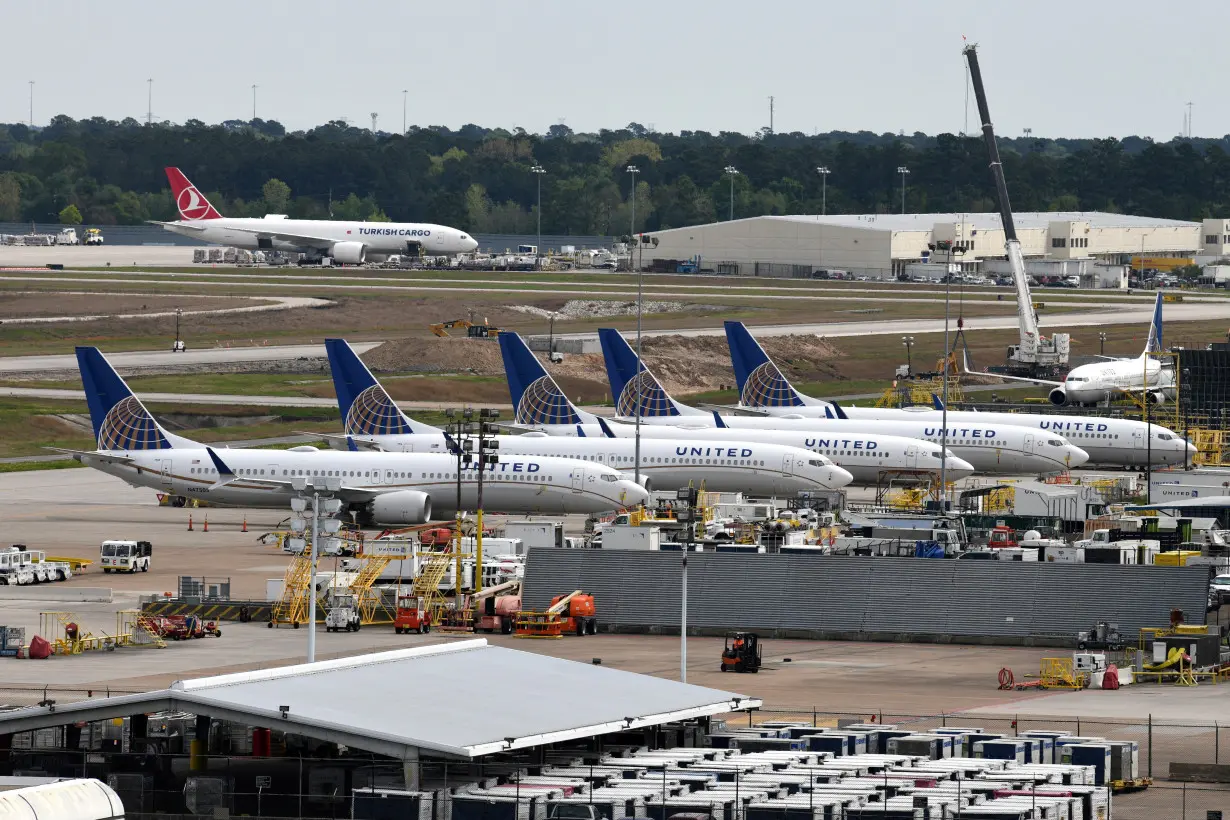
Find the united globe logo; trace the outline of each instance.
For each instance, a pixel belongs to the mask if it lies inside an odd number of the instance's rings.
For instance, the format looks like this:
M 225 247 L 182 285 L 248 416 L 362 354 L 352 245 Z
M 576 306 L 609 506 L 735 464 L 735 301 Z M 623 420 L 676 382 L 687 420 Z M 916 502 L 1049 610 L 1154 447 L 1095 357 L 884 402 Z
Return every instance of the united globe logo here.
M 772 362 L 764 362 L 753 370 L 746 380 L 740 395 L 740 404 L 752 407 L 768 407 L 797 406 L 801 404 L 795 392 L 784 377 Z
M 162 434 L 156 423 L 135 396 L 128 396 L 112 407 L 100 426 L 97 444 L 99 450 L 141 450 L 168 449 L 170 445 Z
M 356 398 L 349 409 L 345 422 L 346 429 L 350 434 L 375 435 L 408 434 L 412 432 L 396 405 L 379 385 L 374 385 L 362 391 Z
M 649 371 L 640 371 L 625 384 L 617 402 L 617 413 L 621 416 L 636 417 L 638 409 L 638 395 L 640 415 L 644 417 L 656 417 L 678 415 L 677 411 L 666 392 Z
M 521 424 L 539 425 L 572 424 L 580 423 L 580 418 L 572 409 L 567 399 L 559 390 L 549 376 L 543 376 L 531 383 L 524 391 L 516 407 L 516 421 Z

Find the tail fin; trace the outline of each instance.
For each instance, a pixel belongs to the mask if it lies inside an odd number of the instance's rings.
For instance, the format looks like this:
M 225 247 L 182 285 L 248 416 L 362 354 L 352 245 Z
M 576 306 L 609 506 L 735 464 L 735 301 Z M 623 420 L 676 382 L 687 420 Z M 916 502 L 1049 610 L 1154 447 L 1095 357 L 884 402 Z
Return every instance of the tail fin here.
M 439 428 L 413 421 L 402 412 L 344 339 L 326 339 L 325 343 L 336 393 L 345 431 L 349 435 L 381 435 L 438 434 L 442 432 Z
M 740 395 L 740 404 L 751 407 L 768 407 L 801 406 L 807 404 L 805 398 L 797 392 L 742 323 L 737 321 L 726 321 L 724 324 L 732 362 Z
M 591 414 L 580 410 L 573 405 L 518 334 L 501 332 L 498 337 L 510 392 L 516 423 L 528 425 L 545 425 L 594 423 L 595 417 Z
M 191 183 L 178 167 L 166 167 L 165 170 L 179 214 L 183 220 L 192 221 L 221 218 L 221 214 L 213 207 L 196 186 Z
M 684 415 L 709 415 L 706 411 L 688 407 L 677 402 L 668 394 L 655 377 L 639 360 L 636 354 L 616 329 L 598 329 L 599 337 L 618 415 L 626 417 L 636 417 L 638 408 L 638 396 L 641 417 L 670 417 Z
M 97 348 L 77 346 L 76 351 L 80 372 L 96 440 L 96 449 L 107 451 L 156 450 L 196 446 L 195 442 L 167 433 L 155 420 Z
M 1163 351 L 1163 294 L 1159 291 L 1156 296 L 1155 309 L 1146 345 L 1143 354 L 1157 353 Z
M 931 395 L 932 401 L 932 405 L 933 409 L 941 411 L 945 409 L 943 401 L 937 394 L 933 393 Z

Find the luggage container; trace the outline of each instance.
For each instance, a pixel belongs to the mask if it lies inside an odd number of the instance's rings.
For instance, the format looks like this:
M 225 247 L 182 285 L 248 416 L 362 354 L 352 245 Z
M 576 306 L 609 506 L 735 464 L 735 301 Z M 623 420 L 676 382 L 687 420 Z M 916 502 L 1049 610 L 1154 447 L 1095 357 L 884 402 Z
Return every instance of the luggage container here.
M 1026 741 L 1021 739 L 1002 739 L 998 740 L 978 741 L 973 747 L 973 757 L 978 758 L 988 758 L 1000 760 L 1007 760 L 1022 764 L 1026 762 Z
M 953 738 L 949 736 L 926 734 L 914 734 L 903 737 L 890 738 L 887 743 L 887 754 L 900 754 L 924 757 L 933 760 L 953 756 Z
M 1111 747 L 1104 742 L 1096 743 L 1072 744 L 1063 746 L 1063 761 L 1074 765 L 1093 766 L 1095 775 L 1094 785 L 1103 786 L 1107 785 L 1110 779 L 1112 769 L 1111 760 Z
M 1115 781 L 1125 781 L 1134 780 L 1141 777 L 1139 763 L 1139 741 L 1106 741 L 1111 750 L 1111 773 L 1110 780 Z
M 352 790 L 352 808 L 351 817 L 355 820 L 432 820 L 434 801 L 434 794 L 430 792 L 410 791 L 370 787 L 360 787 Z
M 1057 763 L 1056 746 L 1058 739 L 1071 736 L 1070 732 L 1059 730 L 1031 730 L 1021 733 L 1019 737 L 1038 739 L 1043 742 L 1040 752 L 1040 759 L 1029 762 L 1038 763 Z
M 862 755 L 867 753 L 867 736 L 861 733 L 853 732 L 828 731 L 806 738 L 809 742 L 808 749 L 817 752 L 829 752 L 836 756 Z M 827 738 L 819 741 L 818 738 Z
M 799 738 L 795 739 L 775 737 L 764 737 L 758 738 L 750 737 L 740 739 L 738 748 L 744 753 L 752 753 L 768 751 L 800 751 L 809 749 L 806 740 Z

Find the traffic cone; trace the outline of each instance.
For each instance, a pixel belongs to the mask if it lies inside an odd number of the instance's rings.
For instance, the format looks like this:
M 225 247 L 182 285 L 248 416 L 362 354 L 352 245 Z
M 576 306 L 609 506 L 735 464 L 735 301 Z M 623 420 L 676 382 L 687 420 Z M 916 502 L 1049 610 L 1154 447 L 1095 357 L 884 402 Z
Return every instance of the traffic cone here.
M 193 531 L 194 529 L 193 522 L 193 518 L 191 514 L 190 513 L 188 524 L 188 531 Z
M 246 515 L 245 515 L 242 522 L 241 531 L 242 532 L 247 533 Z
M 208 532 L 209 529 L 208 524 L 208 520 L 207 516 L 205 516 L 203 524 L 203 532 Z

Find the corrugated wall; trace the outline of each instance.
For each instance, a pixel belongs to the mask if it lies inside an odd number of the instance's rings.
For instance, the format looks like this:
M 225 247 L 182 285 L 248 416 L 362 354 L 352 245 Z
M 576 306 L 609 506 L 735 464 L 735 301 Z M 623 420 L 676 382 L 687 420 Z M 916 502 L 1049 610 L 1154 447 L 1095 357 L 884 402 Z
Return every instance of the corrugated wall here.
M 689 630 L 709 634 L 742 627 L 780 636 L 1016 642 L 1068 638 L 1102 620 L 1117 623 L 1124 634 L 1134 636 L 1141 626 L 1166 626 L 1171 609 L 1183 609 L 1189 622 L 1203 623 L 1207 597 L 1207 569 L 1198 567 L 1166 567 L 710 553 L 689 555 Z M 600 623 L 616 630 L 679 630 L 680 552 L 531 549 L 526 569 L 525 598 L 528 608 L 544 608 L 553 595 L 579 588 L 596 595 Z

